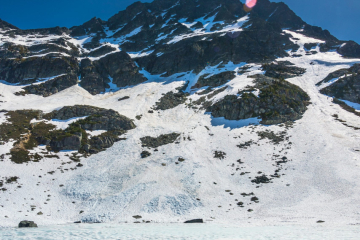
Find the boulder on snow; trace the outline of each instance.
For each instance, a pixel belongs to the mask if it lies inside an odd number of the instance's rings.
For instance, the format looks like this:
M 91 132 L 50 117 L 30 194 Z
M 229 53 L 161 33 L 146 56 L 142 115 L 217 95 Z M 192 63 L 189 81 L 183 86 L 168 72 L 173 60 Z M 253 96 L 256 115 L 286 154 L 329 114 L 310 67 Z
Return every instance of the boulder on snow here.
M 23 220 L 25 221 L 21 221 L 18 226 L 20 228 L 29 228 L 38 227 L 37 224 L 32 221 Z
M 203 219 L 193 219 L 191 220 L 186 221 L 183 223 L 204 223 Z

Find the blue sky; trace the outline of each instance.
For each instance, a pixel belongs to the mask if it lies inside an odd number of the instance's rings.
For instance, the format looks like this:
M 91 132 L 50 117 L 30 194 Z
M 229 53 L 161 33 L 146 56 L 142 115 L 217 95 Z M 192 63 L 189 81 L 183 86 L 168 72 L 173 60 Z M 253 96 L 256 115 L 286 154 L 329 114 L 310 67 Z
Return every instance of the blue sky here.
M 0 0 L 0 18 L 23 29 L 61 26 L 70 27 L 76 25 L 80 25 L 95 16 L 106 20 L 119 11 L 124 9 L 136 0 L 45 0 Z M 281 0 L 289 5 L 291 9 L 305 21 L 310 24 L 322 27 L 329 30 L 333 35 L 342 40 L 354 40 L 360 44 L 360 29 L 359 25 L 360 19 L 360 0 Z M 153 0 L 142 0 L 142 2 L 150 2 Z M 280 2 L 280 0 L 271 0 L 275 2 Z

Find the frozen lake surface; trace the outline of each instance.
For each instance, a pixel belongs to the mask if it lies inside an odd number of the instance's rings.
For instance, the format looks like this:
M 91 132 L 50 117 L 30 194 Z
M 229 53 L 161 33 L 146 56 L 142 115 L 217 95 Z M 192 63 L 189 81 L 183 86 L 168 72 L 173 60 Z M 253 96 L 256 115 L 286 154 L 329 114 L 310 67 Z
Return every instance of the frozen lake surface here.
M 15 239 L 39 239 L 43 240 L 56 239 L 110 239 L 133 240 L 187 240 L 191 239 L 198 240 L 296 240 L 339 240 L 337 239 L 346 240 L 359 239 L 360 233 L 360 226 L 352 226 L 332 227 L 324 225 L 306 226 L 271 226 L 241 227 L 210 224 L 113 224 L 74 224 L 70 225 L 65 225 L 49 226 L 29 229 L 7 228 L 0 229 L 0 239 L 4 240 Z

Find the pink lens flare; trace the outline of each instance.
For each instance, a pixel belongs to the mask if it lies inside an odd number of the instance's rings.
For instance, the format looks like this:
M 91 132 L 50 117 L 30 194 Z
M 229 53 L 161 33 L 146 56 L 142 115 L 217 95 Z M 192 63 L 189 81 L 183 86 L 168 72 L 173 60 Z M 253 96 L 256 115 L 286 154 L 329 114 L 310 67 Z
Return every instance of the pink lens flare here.
M 256 5 L 257 1 L 258 0 L 246 0 L 246 3 L 245 3 L 248 8 L 252 8 Z

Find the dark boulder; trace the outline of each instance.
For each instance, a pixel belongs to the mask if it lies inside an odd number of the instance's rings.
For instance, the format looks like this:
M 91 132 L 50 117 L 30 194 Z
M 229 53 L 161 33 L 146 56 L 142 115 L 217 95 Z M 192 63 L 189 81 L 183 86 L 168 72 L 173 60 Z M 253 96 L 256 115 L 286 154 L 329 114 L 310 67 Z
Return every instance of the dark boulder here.
M 150 152 L 146 151 L 142 151 L 140 155 L 142 159 L 143 158 L 146 158 L 150 156 L 152 154 Z
M 38 227 L 37 224 L 32 221 L 23 220 L 25 221 L 21 221 L 18 226 L 20 228 L 31 228 Z
M 61 36 L 64 34 L 69 34 L 70 32 L 70 30 L 69 29 L 65 27 L 61 27 L 57 26 L 57 27 L 48 28 L 32 29 L 28 29 L 24 30 L 20 29 L 15 30 L 14 33 L 18 35 L 56 35 Z
M 320 27 L 314 26 L 308 25 L 310 24 L 305 24 L 301 33 L 302 34 L 303 34 L 310 37 L 327 41 L 331 43 L 332 42 L 338 42 L 338 40 L 336 37 L 332 36 L 328 30 L 324 30 Z
M 254 179 L 250 181 L 257 184 L 264 183 L 270 183 L 271 178 L 270 180 L 266 175 L 262 175 L 260 176 L 256 176 L 255 179 Z
M 183 222 L 186 223 L 204 223 L 203 219 L 192 219 L 194 220 L 190 220 Z

